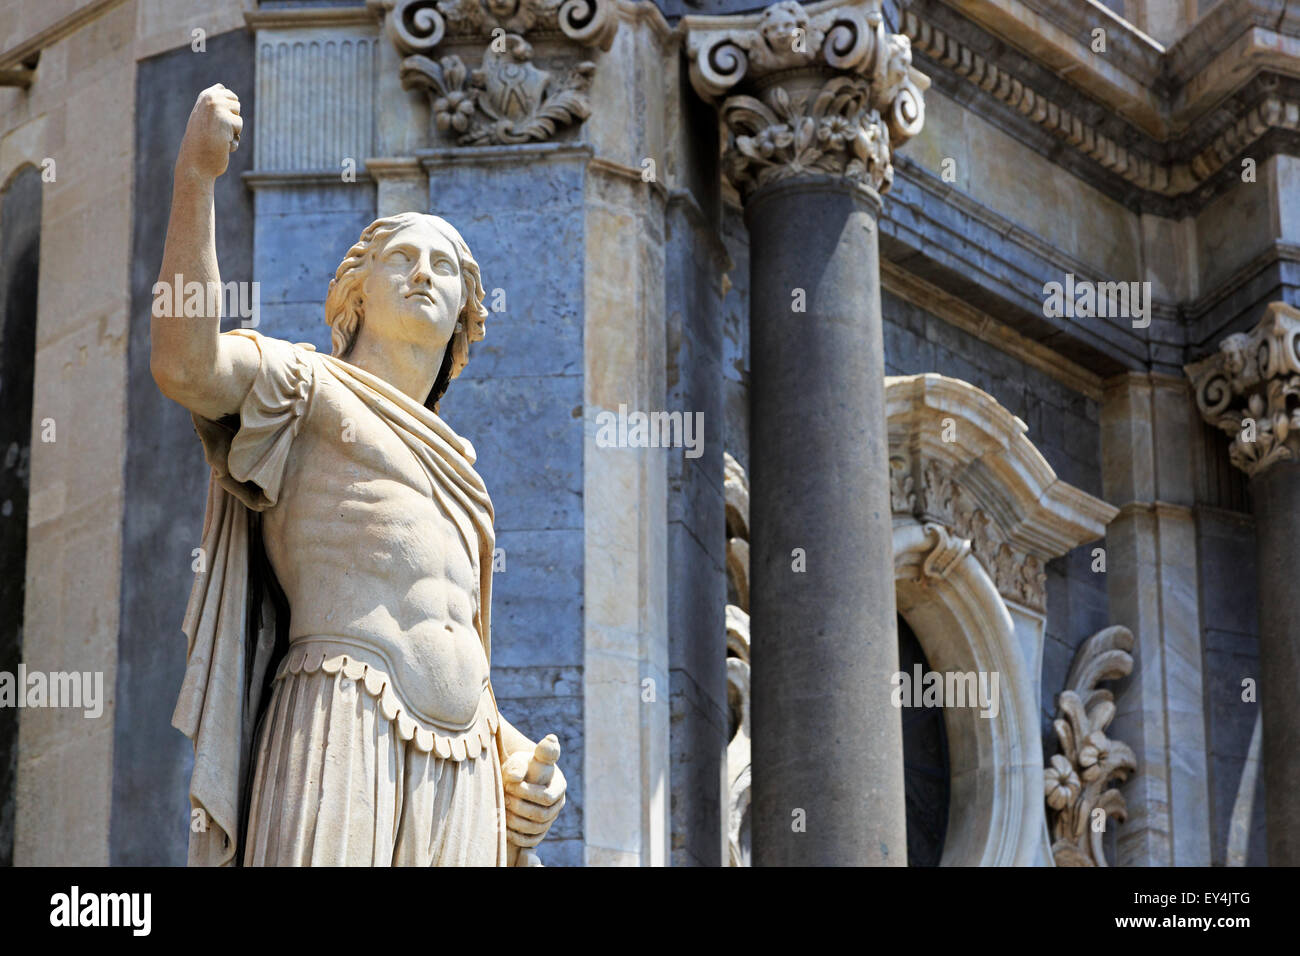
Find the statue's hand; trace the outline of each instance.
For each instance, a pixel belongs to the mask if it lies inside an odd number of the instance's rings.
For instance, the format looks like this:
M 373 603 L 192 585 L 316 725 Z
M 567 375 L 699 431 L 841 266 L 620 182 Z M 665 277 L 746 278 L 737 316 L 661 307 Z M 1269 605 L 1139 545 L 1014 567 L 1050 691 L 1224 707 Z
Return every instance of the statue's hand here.
M 528 770 L 531 754 L 527 751 L 516 751 L 506 760 L 502 767 L 506 804 L 506 828 L 509 842 L 520 847 L 536 847 L 545 836 L 565 802 L 566 781 L 558 766 L 554 767 L 550 781 L 544 785 L 527 782 L 524 778 Z
M 190 115 L 178 155 L 176 166 L 177 174 L 193 174 L 213 181 L 227 170 L 230 155 L 238 146 L 243 123 L 237 96 L 221 84 L 217 84 L 200 92 Z

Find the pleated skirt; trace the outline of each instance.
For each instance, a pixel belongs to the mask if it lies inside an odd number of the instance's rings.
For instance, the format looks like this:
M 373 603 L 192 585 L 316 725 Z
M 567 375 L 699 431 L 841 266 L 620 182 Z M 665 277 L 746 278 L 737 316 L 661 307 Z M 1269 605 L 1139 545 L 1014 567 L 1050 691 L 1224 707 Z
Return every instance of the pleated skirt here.
M 506 857 L 505 818 L 500 759 L 495 745 L 487 748 L 475 759 L 442 759 L 402 739 L 395 722 L 384 719 L 377 700 L 357 680 L 320 670 L 313 673 L 285 674 L 277 680 L 259 738 L 244 851 L 245 866 L 504 866 Z

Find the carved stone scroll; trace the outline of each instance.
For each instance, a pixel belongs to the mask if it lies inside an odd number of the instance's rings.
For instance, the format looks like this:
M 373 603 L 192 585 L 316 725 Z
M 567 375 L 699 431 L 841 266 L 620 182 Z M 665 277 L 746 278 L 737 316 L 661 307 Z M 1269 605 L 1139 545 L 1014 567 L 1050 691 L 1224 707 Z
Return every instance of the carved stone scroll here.
M 1102 840 L 1109 820 L 1124 821 L 1127 816 L 1126 801 L 1112 783 L 1124 781 L 1136 768 L 1136 757 L 1128 745 L 1108 738 L 1105 732 L 1116 714 L 1112 691 L 1097 687 L 1100 682 L 1124 677 L 1132 671 L 1133 634 L 1126 628 L 1114 625 L 1093 635 L 1079 649 L 1058 702 L 1054 727 L 1063 752 L 1052 757 L 1044 772 L 1044 791 L 1053 843 L 1052 852 L 1057 866 L 1107 866 Z
M 404 57 L 400 68 L 403 87 L 427 92 L 437 133 L 461 146 L 516 144 L 550 139 L 562 128 L 582 123 L 591 113 L 589 86 L 597 65 L 591 61 L 563 55 L 549 57 L 545 65 L 538 64 L 530 38 L 576 51 L 585 48 L 609 50 L 618 26 L 617 4 L 611 0 L 370 0 L 370 7 L 384 17 L 388 36 Z M 468 66 L 459 53 L 477 51 L 477 69 Z M 453 46 L 458 52 L 435 56 L 435 50 Z
M 1270 303 L 1262 320 L 1249 332 L 1229 335 L 1221 342 L 1218 353 L 1184 368 L 1193 384 L 1197 404 L 1204 418 L 1230 436 L 1229 456 L 1233 464 L 1252 477 L 1276 462 L 1295 459 L 1300 451 L 1300 311 L 1282 302 Z
M 887 32 L 879 2 L 853 3 L 814 11 L 793 0 L 785 0 L 765 8 L 760 15 L 726 18 L 691 18 L 687 30 L 692 86 L 707 100 L 723 99 L 720 112 L 730 136 L 724 161 L 727 175 L 744 196 L 773 181 L 811 174 L 839 175 L 883 193 L 893 183 L 892 150 L 919 132 L 924 122 L 924 92 L 930 81 L 912 67 L 909 38 Z

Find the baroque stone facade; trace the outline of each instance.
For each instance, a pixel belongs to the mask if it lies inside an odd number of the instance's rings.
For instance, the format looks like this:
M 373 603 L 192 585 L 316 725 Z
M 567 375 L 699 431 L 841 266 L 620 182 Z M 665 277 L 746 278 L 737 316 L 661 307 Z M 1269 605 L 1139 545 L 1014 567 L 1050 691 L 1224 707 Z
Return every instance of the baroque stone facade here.
M 411 209 L 448 218 L 479 256 L 489 319 L 440 413 L 473 443 L 496 510 L 493 691 L 525 735 L 558 734 L 569 802 L 546 841 L 546 865 L 902 864 L 917 819 L 907 769 L 923 758 L 947 785 L 925 822 L 933 860 L 968 865 L 1263 865 L 1300 861 L 1300 705 L 1293 704 L 1300 614 L 1287 580 L 1300 536 L 1300 95 L 1294 50 L 1300 23 L 1280 0 L 1072 3 L 1067 0 L 782 0 L 378 0 L 185 4 L 0 0 L 0 419 L 14 422 L 0 468 L 0 673 L 98 673 L 107 687 L 101 712 L 0 706 L 0 863 L 183 864 L 189 827 L 190 745 L 169 723 L 187 652 L 179 628 L 203 521 L 174 504 L 200 496 L 209 472 L 186 415 L 160 398 L 150 376 L 149 317 L 176 148 L 198 91 L 219 80 L 240 96 L 244 134 L 214 197 L 222 279 L 250 293 L 225 324 L 329 351 L 321 305 L 340 253 L 373 218 Z M 902 630 L 932 672 L 1000 677 L 997 715 L 946 705 L 924 743 L 890 695 Z M 666 442 L 606 441 L 602 421 L 664 415 Z M 1097 291 L 1117 308 L 1062 312 L 1045 306 L 1050 283 Z M 792 840 L 792 806 L 816 823 Z M 845 747 L 810 745 L 839 727 Z

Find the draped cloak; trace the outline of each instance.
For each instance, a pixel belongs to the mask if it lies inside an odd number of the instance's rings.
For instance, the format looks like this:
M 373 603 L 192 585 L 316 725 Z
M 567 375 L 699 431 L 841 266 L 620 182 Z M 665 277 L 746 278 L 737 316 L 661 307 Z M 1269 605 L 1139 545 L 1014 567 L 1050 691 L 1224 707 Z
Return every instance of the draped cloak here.
M 493 508 L 484 484 L 473 467 L 475 453 L 469 442 L 456 435 L 436 414 L 376 376 L 336 358 L 316 353 L 311 345 L 294 345 L 247 330 L 224 333 L 252 338 L 262 356 L 262 367 L 238 415 L 219 421 L 192 416 L 211 470 L 202 540 L 204 562 L 194 580 L 183 624 L 187 642 L 187 665 L 172 723 L 195 744 L 190 796 L 197 820 L 191 826 L 188 863 L 192 866 L 236 866 L 241 858 L 248 788 L 259 720 L 270 695 L 270 679 L 287 650 L 288 613 L 261 543 L 259 514 L 277 504 L 285 463 L 311 397 L 309 385 L 325 375 L 349 389 L 410 448 L 429 474 L 435 500 L 456 522 L 478 573 L 479 593 L 474 622 L 489 666 L 492 557 L 494 549 Z M 289 362 L 308 363 L 312 374 L 300 377 L 297 389 L 268 373 L 267 352 L 287 349 Z M 500 718 L 492 701 L 491 729 L 494 735 Z

